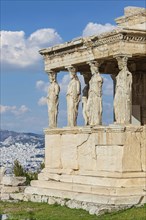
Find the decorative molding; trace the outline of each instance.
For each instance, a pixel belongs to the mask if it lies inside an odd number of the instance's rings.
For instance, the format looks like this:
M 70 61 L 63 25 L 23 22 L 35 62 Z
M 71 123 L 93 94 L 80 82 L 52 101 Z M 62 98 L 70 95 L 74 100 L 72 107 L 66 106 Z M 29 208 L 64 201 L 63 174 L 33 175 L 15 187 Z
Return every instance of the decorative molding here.
M 116 31 L 110 32 L 110 33 L 97 36 L 93 36 L 86 39 L 83 38 L 83 43 L 81 44 L 76 45 L 72 45 L 72 47 L 69 45 L 65 45 L 67 46 L 56 50 L 52 48 L 52 50 L 41 50 L 41 55 L 43 55 L 45 59 L 45 60 L 54 58 L 55 57 L 60 56 L 64 56 L 68 54 L 72 54 L 76 52 L 83 52 L 86 50 L 87 50 L 91 53 L 92 53 L 92 49 L 96 47 L 98 50 L 98 46 L 104 45 L 104 49 L 100 49 L 99 47 L 99 51 L 103 52 L 107 50 L 108 50 L 108 45 L 118 42 L 125 42 L 132 43 L 130 42 L 141 43 L 146 43 L 146 37 L 145 33 L 128 33 L 123 30 L 117 33 Z

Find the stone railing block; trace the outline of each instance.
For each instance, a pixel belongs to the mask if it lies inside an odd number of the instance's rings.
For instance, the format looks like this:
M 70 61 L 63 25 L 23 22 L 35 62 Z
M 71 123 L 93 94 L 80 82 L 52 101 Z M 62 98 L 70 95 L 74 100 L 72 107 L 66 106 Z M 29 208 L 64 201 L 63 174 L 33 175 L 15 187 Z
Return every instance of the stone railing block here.
M 20 186 L 25 185 L 26 179 L 26 177 L 20 177 L 8 176 L 4 176 L 2 179 L 1 185 L 2 183 L 2 185 L 11 186 Z

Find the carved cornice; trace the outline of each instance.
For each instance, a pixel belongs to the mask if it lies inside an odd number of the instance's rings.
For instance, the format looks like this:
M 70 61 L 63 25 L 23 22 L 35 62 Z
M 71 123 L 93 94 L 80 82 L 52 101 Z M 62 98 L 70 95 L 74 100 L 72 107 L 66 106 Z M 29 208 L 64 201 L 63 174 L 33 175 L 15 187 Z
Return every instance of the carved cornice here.
M 82 47 L 78 47 L 80 48 L 75 47 L 71 49 L 65 48 L 65 50 L 63 51 L 52 51 L 51 53 L 47 52 L 46 52 L 43 54 L 44 58 L 52 58 L 56 56 L 60 56 L 73 53 L 78 51 L 82 51 L 86 48 Z
M 81 38 L 79 42 L 74 43 L 74 41 L 73 41 L 63 44 L 50 48 L 44 49 L 39 51 L 41 55 L 43 55 L 45 59 L 51 59 L 54 57 L 58 56 L 62 56 L 72 54 L 76 52 L 81 52 L 87 50 L 91 50 L 102 45 L 107 45 L 105 46 L 119 42 L 136 43 L 146 43 L 146 31 L 131 30 L 126 28 L 124 29 L 116 29 L 109 33 L 102 34 L 98 36 L 94 36 L 85 38 Z
M 122 125 L 113 125 L 105 126 L 99 125 L 101 126 L 88 126 L 76 127 L 78 126 L 74 127 L 70 128 L 71 127 L 58 128 L 50 129 L 48 128 L 44 129 L 45 136 L 46 135 L 52 135 L 56 134 L 54 135 L 60 134 L 58 135 L 63 134 L 84 134 L 88 133 L 87 134 L 100 132 L 107 133 L 124 133 L 126 129 L 127 130 L 134 130 L 135 128 Z M 139 130 L 137 129 L 139 128 L 141 132 L 142 130 L 143 132 L 143 127 L 141 126 L 139 127 L 135 129 Z
M 113 35 L 106 36 L 102 38 L 100 38 L 94 42 L 94 46 L 99 46 L 101 45 L 113 43 L 121 41 L 130 42 L 136 42 L 140 43 L 138 42 L 142 43 L 142 42 L 146 43 L 146 32 L 145 34 L 141 34 L 135 33 L 137 34 L 128 33 L 122 32 L 124 33 L 120 33 Z

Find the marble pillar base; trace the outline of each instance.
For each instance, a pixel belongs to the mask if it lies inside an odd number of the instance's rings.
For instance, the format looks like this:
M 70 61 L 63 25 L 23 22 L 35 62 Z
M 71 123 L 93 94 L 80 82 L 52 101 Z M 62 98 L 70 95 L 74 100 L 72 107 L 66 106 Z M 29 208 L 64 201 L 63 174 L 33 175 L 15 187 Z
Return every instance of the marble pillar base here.
M 25 189 L 25 194 L 32 194 L 45 195 L 84 202 L 88 202 L 96 204 L 127 205 L 145 203 L 145 193 L 146 187 L 145 183 L 146 169 L 146 126 L 131 126 L 109 125 L 111 126 L 81 127 L 57 129 L 45 129 L 45 167 L 39 175 L 37 180 L 31 182 L 31 186 Z

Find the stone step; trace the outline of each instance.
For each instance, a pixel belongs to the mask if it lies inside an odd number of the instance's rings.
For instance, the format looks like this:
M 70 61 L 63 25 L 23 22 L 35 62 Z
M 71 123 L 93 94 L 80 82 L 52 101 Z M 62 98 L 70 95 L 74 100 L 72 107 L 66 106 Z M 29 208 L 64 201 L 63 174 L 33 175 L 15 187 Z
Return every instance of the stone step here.
M 68 183 L 53 181 L 33 180 L 35 181 L 31 181 L 31 186 L 33 187 L 37 187 L 49 189 L 70 191 L 80 193 L 87 193 L 101 195 L 105 195 L 122 196 L 141 195 L 145 195 L 145 191 L 144 187 L 133 187 L 129 188 L 123 187 L 113 187 L 97 186 L 82 184 Z
M 128 205 L 133 204 L 131 205 L 142 203 L 140 204 L 144 204 L 146 201 L 146 197 L 144 196 L 139 195 L 131 196 L 122 196 L 100 195 L 88 193 L 74 192 L 72 191 L 62 190 L 47 188 L 36 187 L 30 186 L 25 189 L 25 195 L 38 195 L 54 197 L 68 199 L 84 202 L 87 202 L 99 204 L 106 204 L 111 205 L 109 204 L 118 205 Z
M 108 177 L 115 178 L 139 178 L 144 177 L 146 176 L 146 172 L 142 171 L 144 172 L 116 172 L 110 171 L 112 172 L 102 171 L 95 171 L 87 170 L 89 171 L 81 170 L 74 170 L 74 171 L 71 169 L 61 169 L 53 168 L 55 169 L 45 167 L 41 172 L 39 175 L 55 174 L 58 175 L 68 174 L 71 175 L 71 174 L 76 175 L 91 176 L 100 177 L 105 177 L 110 178 Z
M 63 174 L 61 175 L 49 173 L 48 174 L 42 173 L 40 173 L 38 179 L 41 180 L 51 180 L 63 182 L 68 183 L 73 183 L 82 184 L 86 183 L 88 185 L 98 186 L 115 187 L 115 186 L 118 187 L 144 187 L 145 185 L 145 175 L 142 176 L 144 177 L 127 177 L 123 178 L 111 177 L 100 177 L 102 176 L 97 177 L 93 176 L 75 175 L 69 175 Z

